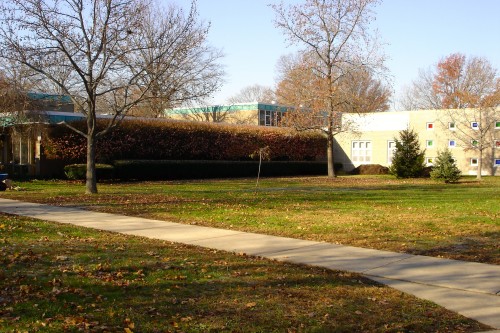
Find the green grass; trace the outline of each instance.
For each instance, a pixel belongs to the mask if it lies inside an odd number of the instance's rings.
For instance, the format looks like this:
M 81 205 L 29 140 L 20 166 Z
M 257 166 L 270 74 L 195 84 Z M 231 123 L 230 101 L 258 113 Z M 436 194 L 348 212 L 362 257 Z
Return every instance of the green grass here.
M 35 181 L 18 184 L 27 191 L 18 192 L 14 191 L 2 193 L 2 197 L 60 205 L 74 205 L 89 209 L 179 222 L 321 241 L 393 251 L 444 257 L 472 261 L 500 264 L 500 177 L 487 177 L 480 183 L 471 178 L 464 178 L 459 184 L 440 184 L 427 179 L 399 180 L 386 176 L 349 176 L 330 180 L 324 177 L 263 179 L 257 189 L 253 179 L 170 182 L 160 182 L 101 184 L 99 195 L 84 195 L 82 183 L 55 181 Z
M 477 332 L 489 328 L 433 304 L 377 284 L 356 274 L 295 265 L 166 242 L 87 229 L 71 226 L 0 214 L 0 332 Z

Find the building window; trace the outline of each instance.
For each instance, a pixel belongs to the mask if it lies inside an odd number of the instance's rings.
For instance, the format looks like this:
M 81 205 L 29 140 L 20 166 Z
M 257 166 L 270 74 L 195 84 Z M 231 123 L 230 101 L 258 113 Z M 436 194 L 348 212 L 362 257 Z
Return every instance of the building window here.
M 449 142 L 448 147 L 451 148 L 455 148 L 456 146 L 456 141 L 454 140 L 449 140 Z
M 432 148 L 434 144 L 433 140 L 427 140 L 426 143 L 426 147 L 428 148 Z
M 434 123 L 432 122 L 428 122 L 426 125 L 427 130 L 433 130 L 434 128 Z
M 470 165 L 473 166 L 478 166 L 478 158 L 471 158 L 470 161 Z
M 500 167 L 500 159 L 495 159 L 494 162 L 494 166 L 496 167 Z
M 471 122 L 471 128 L 475 130 L 478 130 L 479 128 L 479 122 Z
M 495 140 L 494 143 L 494 147 L 498 149 L 500 149 L 500 140 Z
M 495 124 L 495 129 L 500 129 L 500 121 L 496 121 Z
M 430 157 L 431 158 L 426 158 L 426 166 L 432 166 L 433 164 L 434 158 Z
M 473 140 L 475 139 L 471 140 L 471 144 L 473 147 L 477 147 L 479 143 L 479 141 L 477 140 Z
M 389 165 L 392 164 L 392 160 L 393 160 L 396 149 L 396 142 L 394 141 L 388 141 L 387 150 L 388 148 L 387 153 L 388 159 L 387 161 Z
M 259 125 L 262 126 L 279 126 L 281 122 L 282 116 L 282 112 L 278 111 L 264 110 L 259 110 Z
M 456 126 L 454 122 L 449 122 L 448 125 L 449 130 L 454 130 L 452 131 L 456 130 Z
M 369 164 L 371 161 L 372 149 L 372 145 L 371 141 L 353 141 L 352 144 L 352 155 L 351 153 L 353 163 L 364 164 Z

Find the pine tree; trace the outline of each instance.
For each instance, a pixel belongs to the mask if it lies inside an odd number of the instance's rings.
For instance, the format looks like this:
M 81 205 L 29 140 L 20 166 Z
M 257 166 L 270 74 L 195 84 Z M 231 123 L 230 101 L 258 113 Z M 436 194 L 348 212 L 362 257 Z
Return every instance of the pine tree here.
M 407 129 L 399 132 L 400 140 L 395 139 L 396 144 L 396 148 L 390 169 L 390 173 L 400 178 L 413 178 L 421 176 L 425 167 L 424 162 L 425 151 L 421 151 L 417 133 L 409 129 Z
M 446 149 L 443 151 L 438 153 L 438 157 L 436 158 L 436 162 L 430 175 L 432 179 L 443 181 L 446 183 L 453 183 L 458 181 L 461 176 L 461 172 L 456 165 L 455 161 L 450 150 Z

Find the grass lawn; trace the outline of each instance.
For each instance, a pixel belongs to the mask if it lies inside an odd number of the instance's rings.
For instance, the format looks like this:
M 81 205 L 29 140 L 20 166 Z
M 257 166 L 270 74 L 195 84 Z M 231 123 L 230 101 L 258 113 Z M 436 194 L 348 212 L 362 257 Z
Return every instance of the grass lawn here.
M 254 179 L 100 184 L 98 195 L 85 195 L 83 184 L 74 182 L 54 181 L 37 181 L 18 183 L 25 191 L 10 191 L 2 193 L 2 197 L 60 205 L 72 205 L 94 210 L 209 226 L 372 248 L 480 262 L 500 264 L 500 177 L 486 177 L 480 182 L 467 177 L 457 184 L 440 184 L 428 179 L 398 180 L 388 176 L 347 176 L 331 180 L 324 177 L 262 179 L 257 189 Z
M 377 284 L 355 274 L 294 265 L 154 240 L 99 231 L 0 214 L 0 332 L 285 332 L 476 332 L 488 328 L 430 303 Z M 156 198 L 158 207 L 185 205 L 189 206 L 212 194 L 219 194 L 205 204 L 222 210 L 237 206 L 221 205 L 223 188 L 236 188 L 228 182 L 202 184 L 148 184 L 142 189 L 145 193 L 154 192 L 140 197 L 137 189 L 136 199 L 122 186 L 101 186 L 102 194 L 93 198 L 75 195 L 75 187 L 60 183 L 33 186 L 24 194 L 26 199 L 46 192 L 46 199 L 54 203 L 57 197 L 65 204 L 82 200 L 88 205 L 118 211 L 127 207 L 124 203 L 135 201 L 146 212 L 156 205 L 144 204 Z M 267 189 L 255 194 L 247 193 L 244 182 L 238 197 L 247 197 L 262 206 L 266 201 L 262 197 L 283 191 Z M 298 196 L 301 190 L 296 188 L 289 194 Z M 178 191 L 178 199 L 173 195 L 175 187 Z M 161 194 L 167 187 L 171 194 Z M 305 185 L 300 182 L 292 188 Z

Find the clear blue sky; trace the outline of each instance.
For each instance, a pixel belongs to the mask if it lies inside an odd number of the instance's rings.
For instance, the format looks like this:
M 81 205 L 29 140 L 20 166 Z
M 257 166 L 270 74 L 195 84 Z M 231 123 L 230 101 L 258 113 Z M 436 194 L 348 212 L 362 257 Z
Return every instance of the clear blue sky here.
M 402 87 L 411 83 L 417 76 L 420 68 L 425 69 L 435 64 L 442 58 L 452 53 L 459 52 L 469 56 L 485 56 L 500 72 L 500 0 L 383 0 L 377 8 L 377 16 L 373 26 L 378 29 L 381 37 L 387 44 L 383 49 L 388 57 L 387 65 L 393 78 L 393 86 L 396 99 Z M 201 19 L 211 23 L 209 38 L 211 45 L 223 50 L 226 55 L 222 61 L 227 72 L 226 83 L 210 102 L 212 104 L 222 104 L 228 98 L 247 86 L 255 84 L 274 87 L 276 77 L 275 66 L 280 56 L 294 51 L 287 44 L 280 30 L 273 26 L 274 13 L 268 4 L 279 0 L 198 0 L 198 7 Z M 187 9 L 191 0 L 162 0 L 166 2 L 173 1 Z M 284 0 L 288 2 L 302 2 L 299 0 Z

